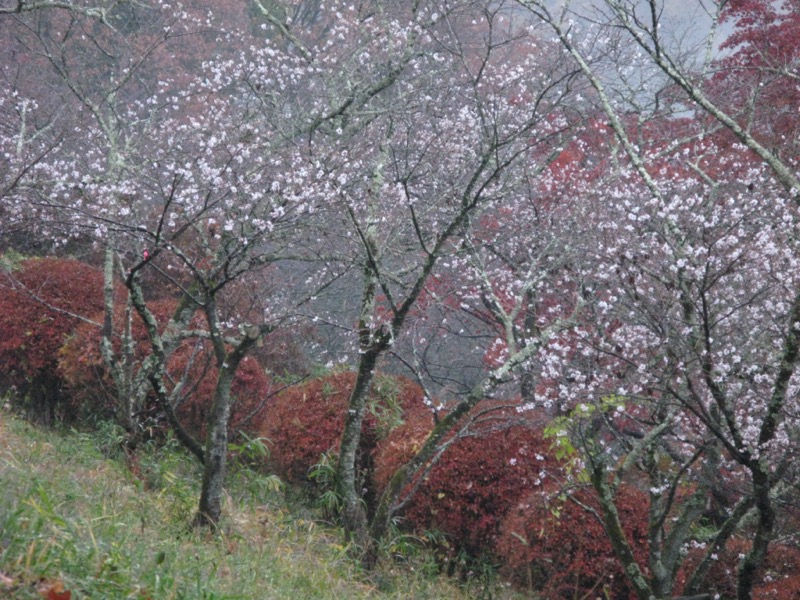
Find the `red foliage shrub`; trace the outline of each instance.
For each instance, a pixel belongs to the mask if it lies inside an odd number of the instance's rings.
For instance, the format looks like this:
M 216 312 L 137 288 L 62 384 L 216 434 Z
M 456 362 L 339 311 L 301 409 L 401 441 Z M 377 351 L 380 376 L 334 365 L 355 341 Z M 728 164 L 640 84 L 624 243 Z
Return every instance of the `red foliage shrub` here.
M 754 598 L 764 599 L 787 600 L 800 598 L 800 549 L 782 544 L 773 543 L 769 548 L 760 579 L 760 583 L 755 586 L 753 594 Z
M 332 373 L 286 390 L 272 400 L 266 410 L 260 434 L 268 439 L 271 452 L 268 463 L 271 469 L 289 482 L 306 483 L 309 470 L 318 463 L 324 453 L 338 450 L 350 393 L 355 381 L 355 373 L 351 372 Z M 370 409 L 365 419 L 362 432 L 360 465 L 365 483 L 369 483 L 373 450 L 381 440 L 394 439 L 393 432 L 402 427 L 406 420 L 427 410 L 423 403 L 424 391 L 407 379 L 385 375 L 376 375 L 370 401 Z
M 385 438 L 378 441 L 373 452 L 373 465 L 372 482 L 378 495 L 383 492 L 397 469 L 408 462 L 421 447 L 434 425 L 433 414 L 430 409 L 421 404 L 416 404 L 407 410 L 402 424 L 392 430 Z
M 513 582 L 539 594 L 544 598 L 603 597 L 622 599 L 635 597 L 620 565 L 615 556 L 602 525 L 596 517 L 576 502 L 597 509 L 598 505 L 591 489 L 574 491 L 573 501 L 560 495 L 557 485 L 547 484 L 541 489 L 527 495 L 504 519 L 496 551 L 503 563 L 503 571 Z M 617 505 L 625 531 L 641 564 L 646 558 L 646 545 L 648 526 L 648 500 L 646 494 L 630 486 L 622 486 L 617 497 Z
M 83 323 L 60 352 L 59 369 L 70 385 L 76 410 L 110 415 L 117 406 L 116 393 L 110 375 L 106 372 L 99 348 L 101 332 L 98 327 Z M 184 427 L 201 441 L 205 435 L 205 419 L 212 402 L 217 374 L 213 353 L 208 340 L 186 340 L 169 358 L 167 369 L 169 382 L 185 381 L 181 399 L 176 412 Z M 252 433 L 248 425 L 257 418 L 269 394 L 270 380 L 255 359 L 247 356 L 240 365 L 232 386 L 233 402 L 229 427 L 231 435 L 241 430 Z M 145 327 L 138 314 L 133 313 L 131 332 L 134 344 L 134 362 L 138 364 L 151 352 Z M 161 327 L 166 326 L 178 303 L 170 298 L 147 303 Z M 124 306 L 117 304 L 114 317 L 114 331 L 122 331 L 125 318 Z M 121 337 L 117 334 L 113 341 L 116 353 L 121 350 Z M 201 320 L 199 316 L 195 318 L 199 326 Z M 103 319 L 101 313 L 94 320 Z M 172 389 L 173 383 L 168 383 L 168 389 Z
M 42 258 L 25 260 L 17 270 L 0 274 L 0 362 L 4 366 L 0 378 L 0 387 L 16 386 L 24 395 L 28 395 L 35 413 L 46 421 L 51 421 L 55 416 L 56 404 L 64 397 L 63 382 L 57 371 L 58 350 L 80 321 L 79 317 L 88 318 L 102 310 L 103 273 L 86 264 L 70 259 Z
M 800 549 L 783 544 L 771 543 L 765 561 L 756 578 L 757 582 L 753 589 L 753 598 L 762 599 L 790 600 L 800 597 Z M 728 541 L 725 547 L 718 555 L 707 575 L 702 591 L 723 598 L 736 598 L 737 574 L 740 558 L 750 550 L 752 542 L 739 538 L 735 538 Z M 681 589 L 685 584 L 688 576 L 696 567 L 705 554 L 704 549 L 692 548 L 678 577 L 675 589 Z
M 466 551 L 471 557 L 493 552 L 501 520 L 505 514 L 520 498 L 538 487 L 551 474 L 557 472 L 558 467 L 548 453 L 549 443 L 543 440 L 541 429 L 534 421 L 534 415 L 528 415 L 530 422 L 520 422 L 516 411 L 506 409 L 505 418 L 517 420 L 497 423 L 490 429 L 456 440 L 442 455 L 427 475 L 403 515 L 414 529 L 433 529 L 446 534 L 451 542 L 453 552 Z
M 191 349 L 185 345 L 172 356 L 168 365 L 168 371 L 177 375 L 186 371 L 190 389 L 176 411 L 183 426 L 199 440 L 204 440 L 206 435 L 206 419 L 213 401 L 218 371 L 213 362 L 213 355 L 208 344 L 201 344 L 198 349 Z M 231 392 L 232 403 L 229 424 L 229 439 L 233 440 L 240 431 L 252 436 L 257 433 L 257 424 L 267 404 L 271 383 L 260 364 L 253 357 L 245 357 L 240 364 L 233 381 Z
M 100 351 L 101 329 L 95 324 L 83 322 L 79 324 L 58 353 L 58 368 L 61 375 L 69 385 L 71 409 L 77 414 L 92 414 L 102 417 L 110 417 L 117 408 L 117 393 L 110 375 L 107 371 Z M 131 334 L 134 347 L 132 361 L 137 366 L 149 353 L 146 330 L 140 318 L 133 312 L 131 323 Z M 112 345 L 115 353 L 118 357 L 122 349 L 122 334 L 126 317 L 124 304 L 119 297 L 115 304 Z M 177 305 L 174 300 L 159 300 L 147 304 L 160 324 L 165 324 Z M 102 323 L 104 316 L 102 309 L 91 317 L 94 323 Z
M 800 530 L 800 501 L 796 486 L 792 492 L 783 496 L 781 504 L 777 508 L 777 524 L 775 537 L 783 543 L 772 542 L 767 555 L 767 564 L 761 584 L 757 586 L 759 597 L 786 600 L 790 598 L 800 598 L 800 539 L 797 534 Z

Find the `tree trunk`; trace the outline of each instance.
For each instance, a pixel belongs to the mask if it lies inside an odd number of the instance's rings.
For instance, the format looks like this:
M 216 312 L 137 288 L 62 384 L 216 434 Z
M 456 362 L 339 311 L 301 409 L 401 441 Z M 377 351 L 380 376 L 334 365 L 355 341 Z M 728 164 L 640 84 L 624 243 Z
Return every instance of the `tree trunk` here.
M 758 523 L 751 550 L 747 554 L 740 565 L 737 577 L 737 600 L 750 600 L 757 572 L 766 557 L 769 544 L 772 538 L 775 524 L 775 513 L 770 496 L 771 486 L 769 473 L 759 461 L 753 468 L 753 494 L 758 515 Z
M 590 466 L 591 480 L 600 501 L 604 527 L 612 547 L 636 595 L 639 600 L 655 600 L 656 596 L 636 560 L 621 523 L 611 490 L 607 481 L 605 465 L 601 462 Z
M 207 419 L 207 435 L 204 456 L 204 469 L 198 513 L 195 520 L 196 525 L 216 529 L 222 512 L 222 500 L 228 448 L 228 428 L 231 410 L 231 390 L 234 378 L 241 362 L 249 351 L 265 332 L 267 328 L 255 328 L 248 331 L 245 336 L 231 352 L 225 353 L 224 348 L 214 314 L 209 314 L 209 326 L 212 331 L 212 338 L 218 358 L 218 376 L 211 410 Z M 206 309 L 213 308 L 213 302 L 209 302 Z
M 708 572 L 715 561 L 713 557 L 724 548 L 727 541 L 733 534 L 744 517 L 752 507 L 754 502 L 752 496 L 744 496 L 737 504 L 731 512 L 729 517 L 722 525 L 715 537 L 708 546 L 703 559 L 694 571 L 684 587 L 685 594 L 698 594 L 705 581 Z
M 359 488 L 357 455 L 360 443 L 364 415 L 378 356 L 380 351 L 373 347 L 362 354 L 354 387 L 350 397 L 340 447 L 337 483 L 339 493 L 343 503 L 343 523 L 347 540 L 355 543 L 364 556 L 371 554 L 370 549 L 371 544 L 366 511 Z
M 228 445 L 228 426 L 230 414 L 230 394 L 235 369 L 222 367 L 219 373 L 212 406 L 208 420 L 208 429 L 205 450 L 204 468 L 199 508 L 196 520 L 196 525 L 216 528 L 220 518 Z
M 376 541 L 382 539 L 388 531 L 390 522 L 393 517 L 402 505 L 398 501 L 405 487 L 441 451 L 446 436 L 455 430 L 459 423 L 486 395 L 488 388 L 485 384 L 478 386 L 470 392 L 466 399 L 459 403 L 438 422 L 415 455 L 405 464 L 396 470 L 380 498 L 370 526 L 370 533 L 371 539 Z
M 373 541 L 381 540 L 388 530 L 391 519 L 407 500 L 398 501 L 406 485 L 415 478 L 430 461 L 436 460 L 437 454 L 443 450 L 448 434 L 455 431 L 459 424 L 492 390 L 505 381 L 509 373 L 522 364 L 539 348 L 539 344 L 530 344 L 489 375 L 482 383 L 478 385 L 460 402 L 439 420 L 415 455 L 405 464 L 396 470 L 379 500 L 370 527 L 370 536 Z

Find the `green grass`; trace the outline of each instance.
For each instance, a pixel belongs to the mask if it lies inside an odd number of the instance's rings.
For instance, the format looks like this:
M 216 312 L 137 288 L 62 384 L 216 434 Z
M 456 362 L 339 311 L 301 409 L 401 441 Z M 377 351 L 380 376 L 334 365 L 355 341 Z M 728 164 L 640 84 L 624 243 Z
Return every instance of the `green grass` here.
M 232 474 L 225 509 L 226 518 L 217 535 L 189 528 L 198 495 L 199 467 L 173 444 L 143 449 L 133 464 L 119 452 L 114 428 L 107 427 L 90 434 L 38 429 L 0 410 L 0 597 L 18 599 L 76 600 L 82 598 L 115 599 L 311 599 L 372 598 L 465 599 L 475 597 L 481 586 L 472 591 L 436 575 L 431 560 L 421 551 L 401 565 L 387 560 L 375 573 L 362 572 L 342 544 L 342 533 L 317 521 L 313 512 L 288 503 L 271 480 L 246 469 Z

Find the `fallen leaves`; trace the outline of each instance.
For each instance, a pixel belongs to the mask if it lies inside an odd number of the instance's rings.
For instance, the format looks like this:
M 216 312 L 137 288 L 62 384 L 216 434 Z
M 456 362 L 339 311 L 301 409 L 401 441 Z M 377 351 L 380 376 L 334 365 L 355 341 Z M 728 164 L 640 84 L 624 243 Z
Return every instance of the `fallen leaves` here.
M 57 579 L 40 579 L 35 585 L 35 590 L 43 600 L 71 600 L 72 596 L 71 591 L 65 589 L 63 582 Z M 18 581 L 4 572 L 0 571 L 0 592 L 4 591 L 9 592 L 20 587 L 24 587 L 27 585 Z
M 59 580 L 41 580 L 36 586 L 37 593 L 45 600 L 71 600 L 72 596 L 70 590 L 65 590 L 63 582 Z

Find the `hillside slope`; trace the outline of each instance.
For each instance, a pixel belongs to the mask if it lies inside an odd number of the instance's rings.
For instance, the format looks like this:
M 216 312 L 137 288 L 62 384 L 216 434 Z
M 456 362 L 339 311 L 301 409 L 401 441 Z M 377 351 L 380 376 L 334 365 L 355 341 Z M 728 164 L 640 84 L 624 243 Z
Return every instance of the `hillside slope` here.
M 306 509 L 289 505 L 282 494 L 270 488 L 268 480 L 250 471 L 232 474 L 225 513 L 230 515 L 217 536 L 189 529 L 197 495 L 197 466 L 173 445 L 143 450 L 133 464 L 119 451 L 118 432 L 108 427 L 92 434 L 40 430 L 0 409 L 0 597 L 18 599 L 75 600 L 79 598 L 184 599 L 221 599 L 468 598 L 471 590 L 459 588 L 434 575 L 434 565 L 421 554 L 402 565 L 389 564 L 367 578 L 348 556 L 339 531 L 320 525 Z

